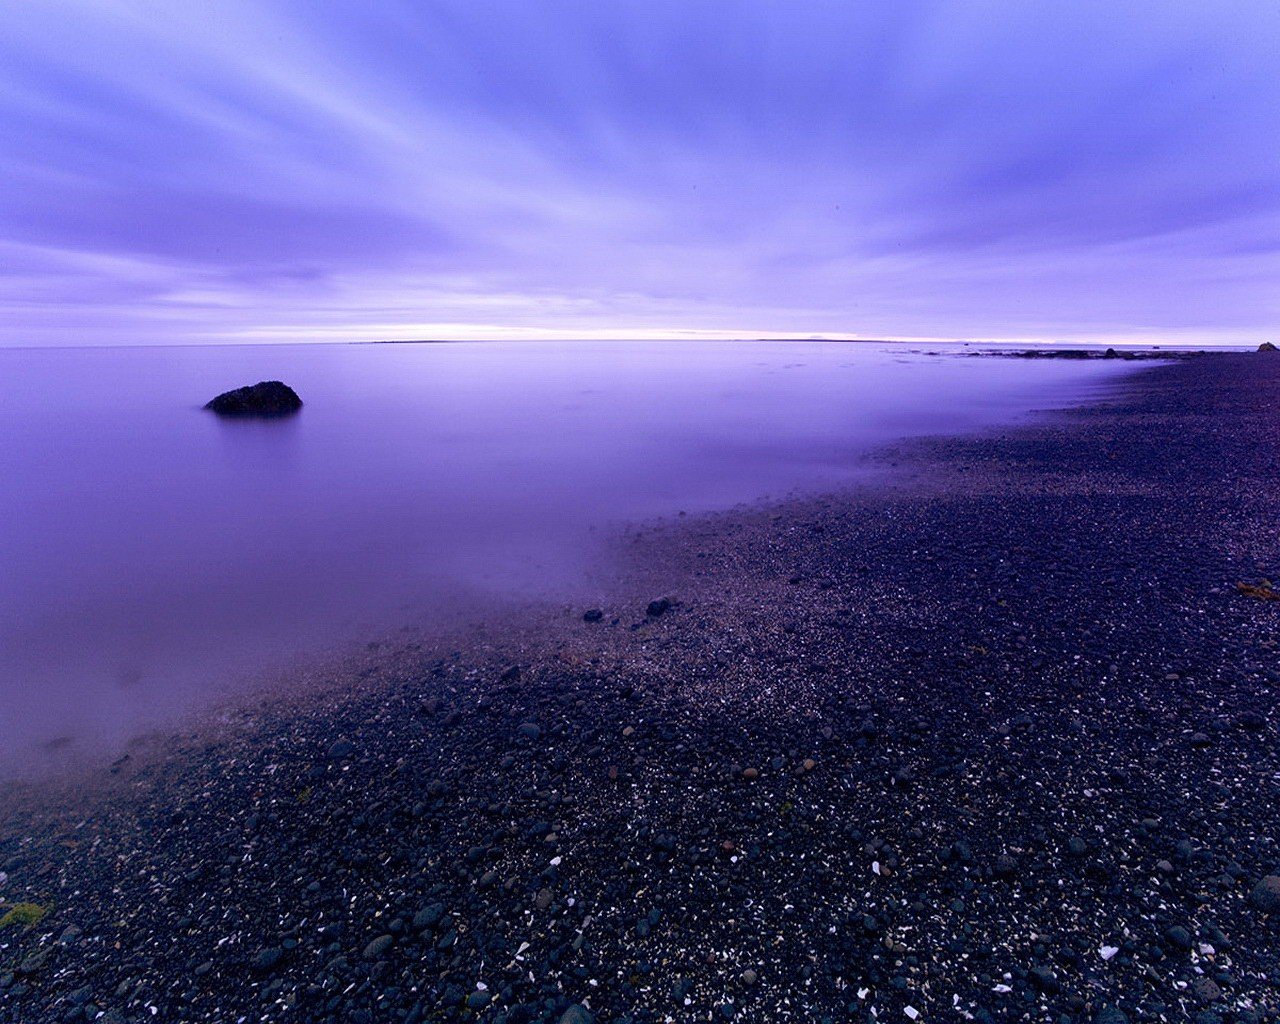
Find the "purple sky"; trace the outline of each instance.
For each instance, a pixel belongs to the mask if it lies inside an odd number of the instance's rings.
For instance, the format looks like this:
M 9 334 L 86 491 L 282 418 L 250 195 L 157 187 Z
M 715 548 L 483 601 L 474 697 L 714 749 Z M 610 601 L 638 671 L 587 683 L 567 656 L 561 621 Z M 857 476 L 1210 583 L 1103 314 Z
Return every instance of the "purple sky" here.
M 677 333 L 1254 342 L 1280 333 L 1280 6 L 1271 0 L 1218 3 L 1067 0 L 987 2 L 644 2 L 532 0 L 81 3 L 8 4 L 0 28 L 0 344 Z

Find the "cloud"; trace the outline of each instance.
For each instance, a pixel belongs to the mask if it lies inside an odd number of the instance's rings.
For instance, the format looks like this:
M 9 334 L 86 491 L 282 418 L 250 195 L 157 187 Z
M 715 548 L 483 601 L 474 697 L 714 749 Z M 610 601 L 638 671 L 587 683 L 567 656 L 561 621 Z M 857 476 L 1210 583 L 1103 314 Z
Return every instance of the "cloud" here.
M 1280 121 L 1280 10 L 1262 2 L 1217 6 L 1093 2 L 864 4 L 497 2 L 247 4 L 51 3 L 17 6 L 0 24 L 0 254 L 1 342 L 34 343 L 398 335 L 428 325 L 492 331 L 697 330 L 957 337 L 1184 337 L 1231 341 L 1276 331 L 1280 173 L 1273 149 Z

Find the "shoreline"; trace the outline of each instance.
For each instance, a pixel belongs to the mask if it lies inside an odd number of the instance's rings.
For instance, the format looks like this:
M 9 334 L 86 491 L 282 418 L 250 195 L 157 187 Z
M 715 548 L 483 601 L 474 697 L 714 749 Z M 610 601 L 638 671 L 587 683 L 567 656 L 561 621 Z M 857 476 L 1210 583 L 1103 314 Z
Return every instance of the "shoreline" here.
M 221 737 L 189 737 L 158 760 L 122 766 L 93 812 L 4 804 L 0 897 L 54 908 L 36 927 L 0 929 L 0 998 L 25 1020 L 189 1020 L 556 1020 L 579 1003 L 598 1021 L 871 1019 L 976 1020 L 1174 1019 L 1268 1020 L 1280 1010 L 1279 914 L 1249 901 L 1260 878 L 1280 872 L 1280 768 L 1274 711 L 1280 607 L 1235 593 L 1234 584 L 1280 572 L 1274 516 L 1280 445 L 1268 418 L 1280 386 L 1280 359 L 1216 354 L 1144 368 L 1103 401 L 988 434 L 908 442 L 882 457 L 909 465 L 912 479 L 876 492 L 803 499 L 649 527 L 631 535 L 630 592 L 674 599 L 671 610 L 649 617 L 638 597 L 589 625 L 577 608 L 432 655 L 402 650 L 353 694 L 256 711 Z

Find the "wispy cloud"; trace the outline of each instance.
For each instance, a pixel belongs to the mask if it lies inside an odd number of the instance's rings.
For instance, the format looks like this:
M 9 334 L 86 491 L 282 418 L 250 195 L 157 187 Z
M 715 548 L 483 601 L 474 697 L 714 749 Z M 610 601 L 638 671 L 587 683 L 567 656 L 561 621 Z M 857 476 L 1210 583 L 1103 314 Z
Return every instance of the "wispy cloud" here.
M 1252 338 L 1280 327 L 1280 161 L 1280 9 L 1268 2 L 1209 5 L 1101 2 L 868 4 L 489 2 L 236 4 L 68 3 L 13 5 L 0 23 L 0 342 L 29 343 L 401 336 L 431 327 L 456 333 L 728 332 L 960 337 Z

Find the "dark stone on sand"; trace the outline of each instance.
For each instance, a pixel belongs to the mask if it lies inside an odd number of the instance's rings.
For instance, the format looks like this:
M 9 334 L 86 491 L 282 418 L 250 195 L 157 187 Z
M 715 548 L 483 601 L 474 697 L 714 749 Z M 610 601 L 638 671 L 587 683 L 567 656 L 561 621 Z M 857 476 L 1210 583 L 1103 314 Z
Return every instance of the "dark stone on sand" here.
M 1270 875 L 1263 878 L 1252 890 L 1249 897 L 1250 905 L 1266 914 L 1275 914 L 1280 913 L 1280 876 Z
M 659 617 L 668 611 L 672 606 L 672 602 L 669 598 L 663 597 L 649 602 L 646 611 L 648 616 L 653 617 Z
M 559 1024 L 594 1024 L 594 1019 L 591 1013 L 579 1004 L 574 1004 L 564 1011 L 559 1020 Z
M 263 973 L 270 972 L 278 965 L 283 956 L 283 950 L 278 947 L 268 947 L 260 950 L 253 959 L 252 966 L 254 970 Z
M 1004 878 L 1011 878 L 1016 872 L 1017 868 L 1017 864 L 1014 858 L 1006 854 L 1002 854 L 997 857 L 994 864 L 994 872 L 997 877 Z
M 957 840 L 951 844 L 947 855 L 947 859 L 964 864 L 972 863 L 973 859 L 973 855 L 972 850 L 968 843 L 962 840 Z
M 1098 1010 L 1093 1017 L 1093 1024 L 1130 1024 L 1128 1016 L 1118 1008 L 1107 1006 Z
M 19 964 L 16 969 L 16 973 L 23 975 L 31 975 L 40 972 L 47 964 L 52 952 L 51 948 L 46 948 L 33 951 L 26 956 Z
M 1167 945 L 1177 950 L 1185 952 L 1192 948 L 1192 938 L 1189 932 L 1184 926 L 1174 925 L 1167 929 L 1164 934 Z
M 434 928 L 444 915 L 445 911 L 444 904 L 436 903 L 428 906 L 418 912 L 413 919 L 413 928 L 418 931 L 423 931 Z
M 294 414 L 302 408 L 302 401 L 292 388 L 280 381 L 263 381 L 256 384 L 242 387 L 220 394 L 203 407 L 221 416 L 242 417 L 278 417 Z
M 593 608 L 586 611 L 583 615 L 583 621 L 589 623 L 593 623 L 601 621 L 603 617 L 603 610 Z
M 1043 966 L 1035 966 L 1027 973 L 1031 983 L 1037 990 L 1047 994 L 1053 994 L 1059 991 L 1060 985 L 1056 975 L 1051 969 Z
M 1280 350 L 1273 342 L 1263 342 L 1259 347 L 1257 351 L 1261 353 L 1273 353 Z
M 368 960 L 375 960 L 381 957 L 390 949 L 394 942 L 394 937 L 389 934 L 384 934 L 374 939 L 366 945 L 363 954 L 364 958 Z
M 354 744 L 346 740 L 337 740 L 328 748 L 328 757 L 332 760 L 339 760 L 350 756 L 355 750 Z

